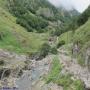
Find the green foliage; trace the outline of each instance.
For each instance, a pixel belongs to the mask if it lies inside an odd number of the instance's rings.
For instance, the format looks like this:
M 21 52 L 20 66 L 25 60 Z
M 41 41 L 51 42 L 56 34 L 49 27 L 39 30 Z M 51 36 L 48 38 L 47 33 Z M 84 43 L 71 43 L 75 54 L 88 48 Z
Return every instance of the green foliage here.
M 85 24 L 85 22 L 89 19 L 90 15 L 90 6 L 79 16 L 78 23 L 79 26 L 83 24 Z
M 46 57 L 50 51 L 51 48 L 49 44 L 48 43 L 44 43 L 41 48 L 40 53 L 40 57 Z
M 67 74 L 65 75 L 60 75 L 58 79 L 56 81 L 57 84 L 63 86 L 64 88 L 64 90 L 66 90 L 67 86 L 68 88 L 71 83 L 72 85 L 73 80 L 71 80 L 71 75 Z
M 29 14 L 26 14 L 22 16 L 16 19 L 18 20 L 16 22 L 22 26 L 26 28 L 27 28 L 27 29 L 29 32 L 34 30 L 32 29 L 36 29 L 38 33 L 39 31 L 40 33 L 40 29 L 41 30 L 48 26 L 48 22 L 41 18 L 40 17 Z
M 57 46 L 57 48 L 62 47 L 60 46 L 65 45 L 65 41 L 63 39 L 61 42 L 60 40 Z
M 77 81 L 74 81 L 73 86 L 74 84 L 75 90 L 85 90 L 84 87 L 83 83 L 79 80 L 75 80 Z
M 48 83 L 52 82 L 57 84 L 58 85 L 63 86 L 63 89 L 66 90 L 84 90 L 84 86 L 82 82 L 79 80 L 75 80 L 75 81 L 71 79 L 72 75 L 70 74 L 63 74 L 61 73 L 62 67 L 62 65 L 61 65 L 59 60 L 58 57 L 56 57 L 54 59 L 53 58 L 52 67 L 50 72 L 46 78 L 44 79 L 46 79 L 46 83 Z
M 32 52 L 34 53 L 38 51 L 44 42 L 46 42 L 49 36 L 48 33 L 39 33 L 39 34 L 37 33 L 27 32 L 26 29 L 17 24 L 16 23 L 16 18 L 14 17 L 9 13 L 7 11 L 0 7 L 0 37 L 1 35 L 0 44 L 0 48 L 4 49 L 18 53 L 25 53 L 29 52 L 32 53 Z
M 12 0 L 7 3 L 11 4 L 8 6 L 10 6 L 9 9 L 11 13 L 17 17 L 17 18 L 16 22 L 27 29 L 29 32 L 34 30 L 34 29 L 38 31 L 36 32 L 42 32 L 40 31 L 48 26 L 48 22 L 42 18 L 30 13 L 29 12 L 29 8 L 30 10 L 28 3 L 32 3 L 27 0 L 26 1 L 24 0 L 18 0 L 20 1 L 16 0 Z M 22 5 L 21 3 L 22 1 Z
M 87 23 L 82 26 L 77 30 L 76 31 L 74 35 L 74 42 L 79 42 L 79 43 L 81 47 L 82 48 L 88 41 L 89 43 L 90 38 L 89 40 L 90 36 L 90 20 L 88 20 Z
M 50 83 L 52 80 L 54 82 L 57 78 L 60 73 L 61 69 L 62 69 L 62 65 L 61 65 L 57 56 L 55 57 L 54 58 L 52 64 L 52 68 L 49 74 L 46 78 L 46 83 Z
M 44 43 L 41 48 L 40 51 L 40 58 L 42 58 L 46 57 L 49 53 L 53 54 L 57 54 L 57 52 L 58 52 L 56 47 L 51 47 L 48 43 Z
M 58 52 L 56 47 L 52 47 L 50 51 L 50 53 L 55 54 L 59 53 Z
M 62 29 L 58 28 L 54 31 L 53 35 L 54 34 L 56 36 L 60 36 L 63 32 L 62 33 Z
M 7 5 L 9 10 L 13 15 L 17 17 L 17 18 L 16 22 L 27 29 L 27 30 L 31 32 L 31 31 L 35 31 L 36 29 L 36 31 L 42 33 L 40 32 L 44 32 L 47 30 L 45 29 L 49 27 L 46 27 L 50 25 L 49 24 L 48 22 L 52 22 L 52 21 L 57 23 L 58 21 L 62 21 L 60 22 L 64 25 L 59 25 L 64 27 L 62 28 L 55 27 L 56 31 L 55 29 L 54 35 L 60 36 L 58 35 L 60 35 L 66 31 L 67 31 L 67 30 L 66 26 L 73 20 L 71 19 L 75 17 L 74 15 L 78 16 L 77 15 L 78 12 L 75 10 L 70 11 L 70 12 L 65 10 L 64 8 L 59 8 L 59 9 L 55 7 L 50 3 L 46 0 L 32 0 L 34 1 L 30 0 L 8 0 L 8 4 Z M 39 14 L 37 13 L 38 11 L 39 13 Z
M 74 37 L 74 33 L 71 32 L 73 31 L 70 31 L 66 32 L 61 35 L 60 34 L 59 41 L 65 41 L 65 44 L 72 43 L 73 37 Z
M 33 30 L 27 22 L 27 21 L 22 18 L 18 18 L 16 21 L 17 24 L 19 24 L 27 29 L 29 32 L 33 31 Z

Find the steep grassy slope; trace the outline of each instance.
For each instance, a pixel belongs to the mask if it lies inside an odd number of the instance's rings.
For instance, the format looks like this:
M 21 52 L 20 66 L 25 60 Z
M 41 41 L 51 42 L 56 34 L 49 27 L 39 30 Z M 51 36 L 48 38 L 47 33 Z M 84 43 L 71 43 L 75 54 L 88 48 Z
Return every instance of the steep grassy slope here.
M 82 65 L 84 65 L 86 60 L 86 57 L 88 57 L 87 54 L 87 50 L 89 50 L 90 46 L 90 18 L 85 24 L 81 26 L 74 32 L 70 31 L 63 34 L 59 37 L 59 41 L 63 41 L 61 40 L 65 41 L 66 45 L 68 43 L 72 43 L 77 44 L 78 43 L 79 44 L 79 48 L 80 50 L 78 56 L 79 63 Z
M 71 43 L 72 42 L 72 38 L 73 34 L 72 31 L 67 31 L 69 32 L 66 32 L 61 35 L 60 34 L 59 41 L 65 41 L 65 44 Z
M 90 41 L 90 18 L 85 24 L 78 28 L 75 32 L 71 31 L 67 32 L 63 34 L 59 37 L 59 40 L 63 40 L 67 43 L 68 42 L 79 42 L 80 43 L 82 47 L 88 42 Z M 72 40 L 74 41 L 71 41 Z
M 90 50 L 89 47 L 90 49 L 90 18 L 86 23 L 77 30 L 76 31 L 74 37 L 74 43 L 79 42 L 80 51 L 78 57 L 79 63 L 82 65 L 84 65 L 86 61 L 87 63 L 85 64 L 89 65 L 90 64 L 88 60 L 89 60 L 89 57 L 90 53 L 87 52 Z
M 90 21 L 89 19 L 86 23 L 77 30 L 76 31 L 74 36 L 74 40 L 75 42 L 77 41 L 81 42 L 79 43 L 82 44 L 82 48 L 87 42 L 90 42 Z
M 2 6 L 1 4 L 1 3 L 0 4 L 1 6 L 0 5 L 0 48 L 2 48 L 18 52 L 28 52 L 37 51 L 42 44 L 48 37 L 48 36 L 47 34 L 43 34 L 29 33 L 23 28 L 17 24 L 16 23 L 16 18 L 14 17 L 2 8 L 3 4 L 2 2 Z M 3 0 L 0 0 L 0 2 L 1 2 Z

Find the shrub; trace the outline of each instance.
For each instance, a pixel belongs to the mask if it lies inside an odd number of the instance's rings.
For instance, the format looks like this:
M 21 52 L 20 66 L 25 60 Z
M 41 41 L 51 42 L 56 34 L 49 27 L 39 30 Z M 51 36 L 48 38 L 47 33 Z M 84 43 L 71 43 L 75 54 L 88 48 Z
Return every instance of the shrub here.
M 51 48 L 49 44 L 48 43 L 44 43 L 41 48 L 40 53 L 41 58 L 42 57 L 46 57 L 50 51 Z
M 56 36 L 60 36 L 62 34 L 62 30 L 58 28 L 54 31 L 54 35 Z
M 50 52 L 53 54 L 57 54 L 57 49 L 58 48 L 54 47 L 52 48 L 51 48 Z
M 65 44 L 65 41 L 63 40 L 59 42 L 57 46 L 57 48 L 58 48 Z

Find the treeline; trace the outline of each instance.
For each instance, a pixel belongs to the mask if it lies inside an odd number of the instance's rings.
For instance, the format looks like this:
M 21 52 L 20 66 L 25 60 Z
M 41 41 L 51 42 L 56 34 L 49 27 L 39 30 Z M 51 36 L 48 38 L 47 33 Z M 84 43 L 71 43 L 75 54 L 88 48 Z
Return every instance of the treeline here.
M 27 29 L 30 33 L 31 32 L 35 29 L 37 32 L 42 32 L 44 30 L 41 30 L 48 26 L 48 22 L 45 20 L 44 20 L 41 18 L 40 17 L 29 14 L 25 14 L 25 15 L 20 16 L 22 17 L 17 18 L 16 22 Z
M 48 25 L 48 21 L 47 21 L 41 17 L 35 15 L 29 12 L 30 8 L 29 9 L 30 5 L 29 7 L 28 2 L 30 1 L 26 0 L 27 1 L 23 0 L 8 0 L 9 5 L 9 9 L 11 13 L 17 17 L 16 22 L 17 23 L 24 27 L 30 32 L 34 30 L 36 30 L 38 32 L 43 32 L 42 28 L 43 29 L 46 28 Z M 35 10 L 31 11 L 34 12 L 34 11 Z
M 46 31 L 48 26 L 49 26 L 49 23 L 47 22 L 56 22 L 56 24 L 59 20 L 61 23 L 61 25 L 57 25 L 56 27 L 52 27 L 55 28 L 55 32 L 54 30 L 53 35 L 57 35 L 58 36 L 67 31 L 68 29 L 67 27 L 69 26 L 69 22 L 70 24 L 71 22 L 75 15 L 76 17 L 78 12 L 76 10 L 72 10 L 72 12 L 70 12 L 62 8 L 57 8 L 55 7 L 46 0 L 7 0 L 8 2 L 8 6 L 9 10 L 13 15 L 17 17 L 16 23 L 17 23 L 26 28 L 28 32 L 29 31 L 30 32 L 35 31 L 40 32 L 44 32 Z M 47 18 L 47 16 L 49 12 L 50 15 Z M 37 11 L 39 11 L 39 15 L 38 16 Z M 47 12 L 42 11 L 46 9 L 46 11 Z M 40 10 L 41 7 L 41 12 Z M 44 14 L 42 13 L 44 12 Z

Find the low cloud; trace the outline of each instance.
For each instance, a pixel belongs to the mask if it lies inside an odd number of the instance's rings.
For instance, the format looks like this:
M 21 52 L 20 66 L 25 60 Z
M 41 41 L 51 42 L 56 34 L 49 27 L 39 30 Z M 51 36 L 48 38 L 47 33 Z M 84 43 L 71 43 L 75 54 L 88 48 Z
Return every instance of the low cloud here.
M 90 0 L 47 0 L 55 6 L 58 7 L 62 6 L 66 9 L 71 10 L 73 8 L 77 9 L 79 12 L 83 12 L 90 4 Z

